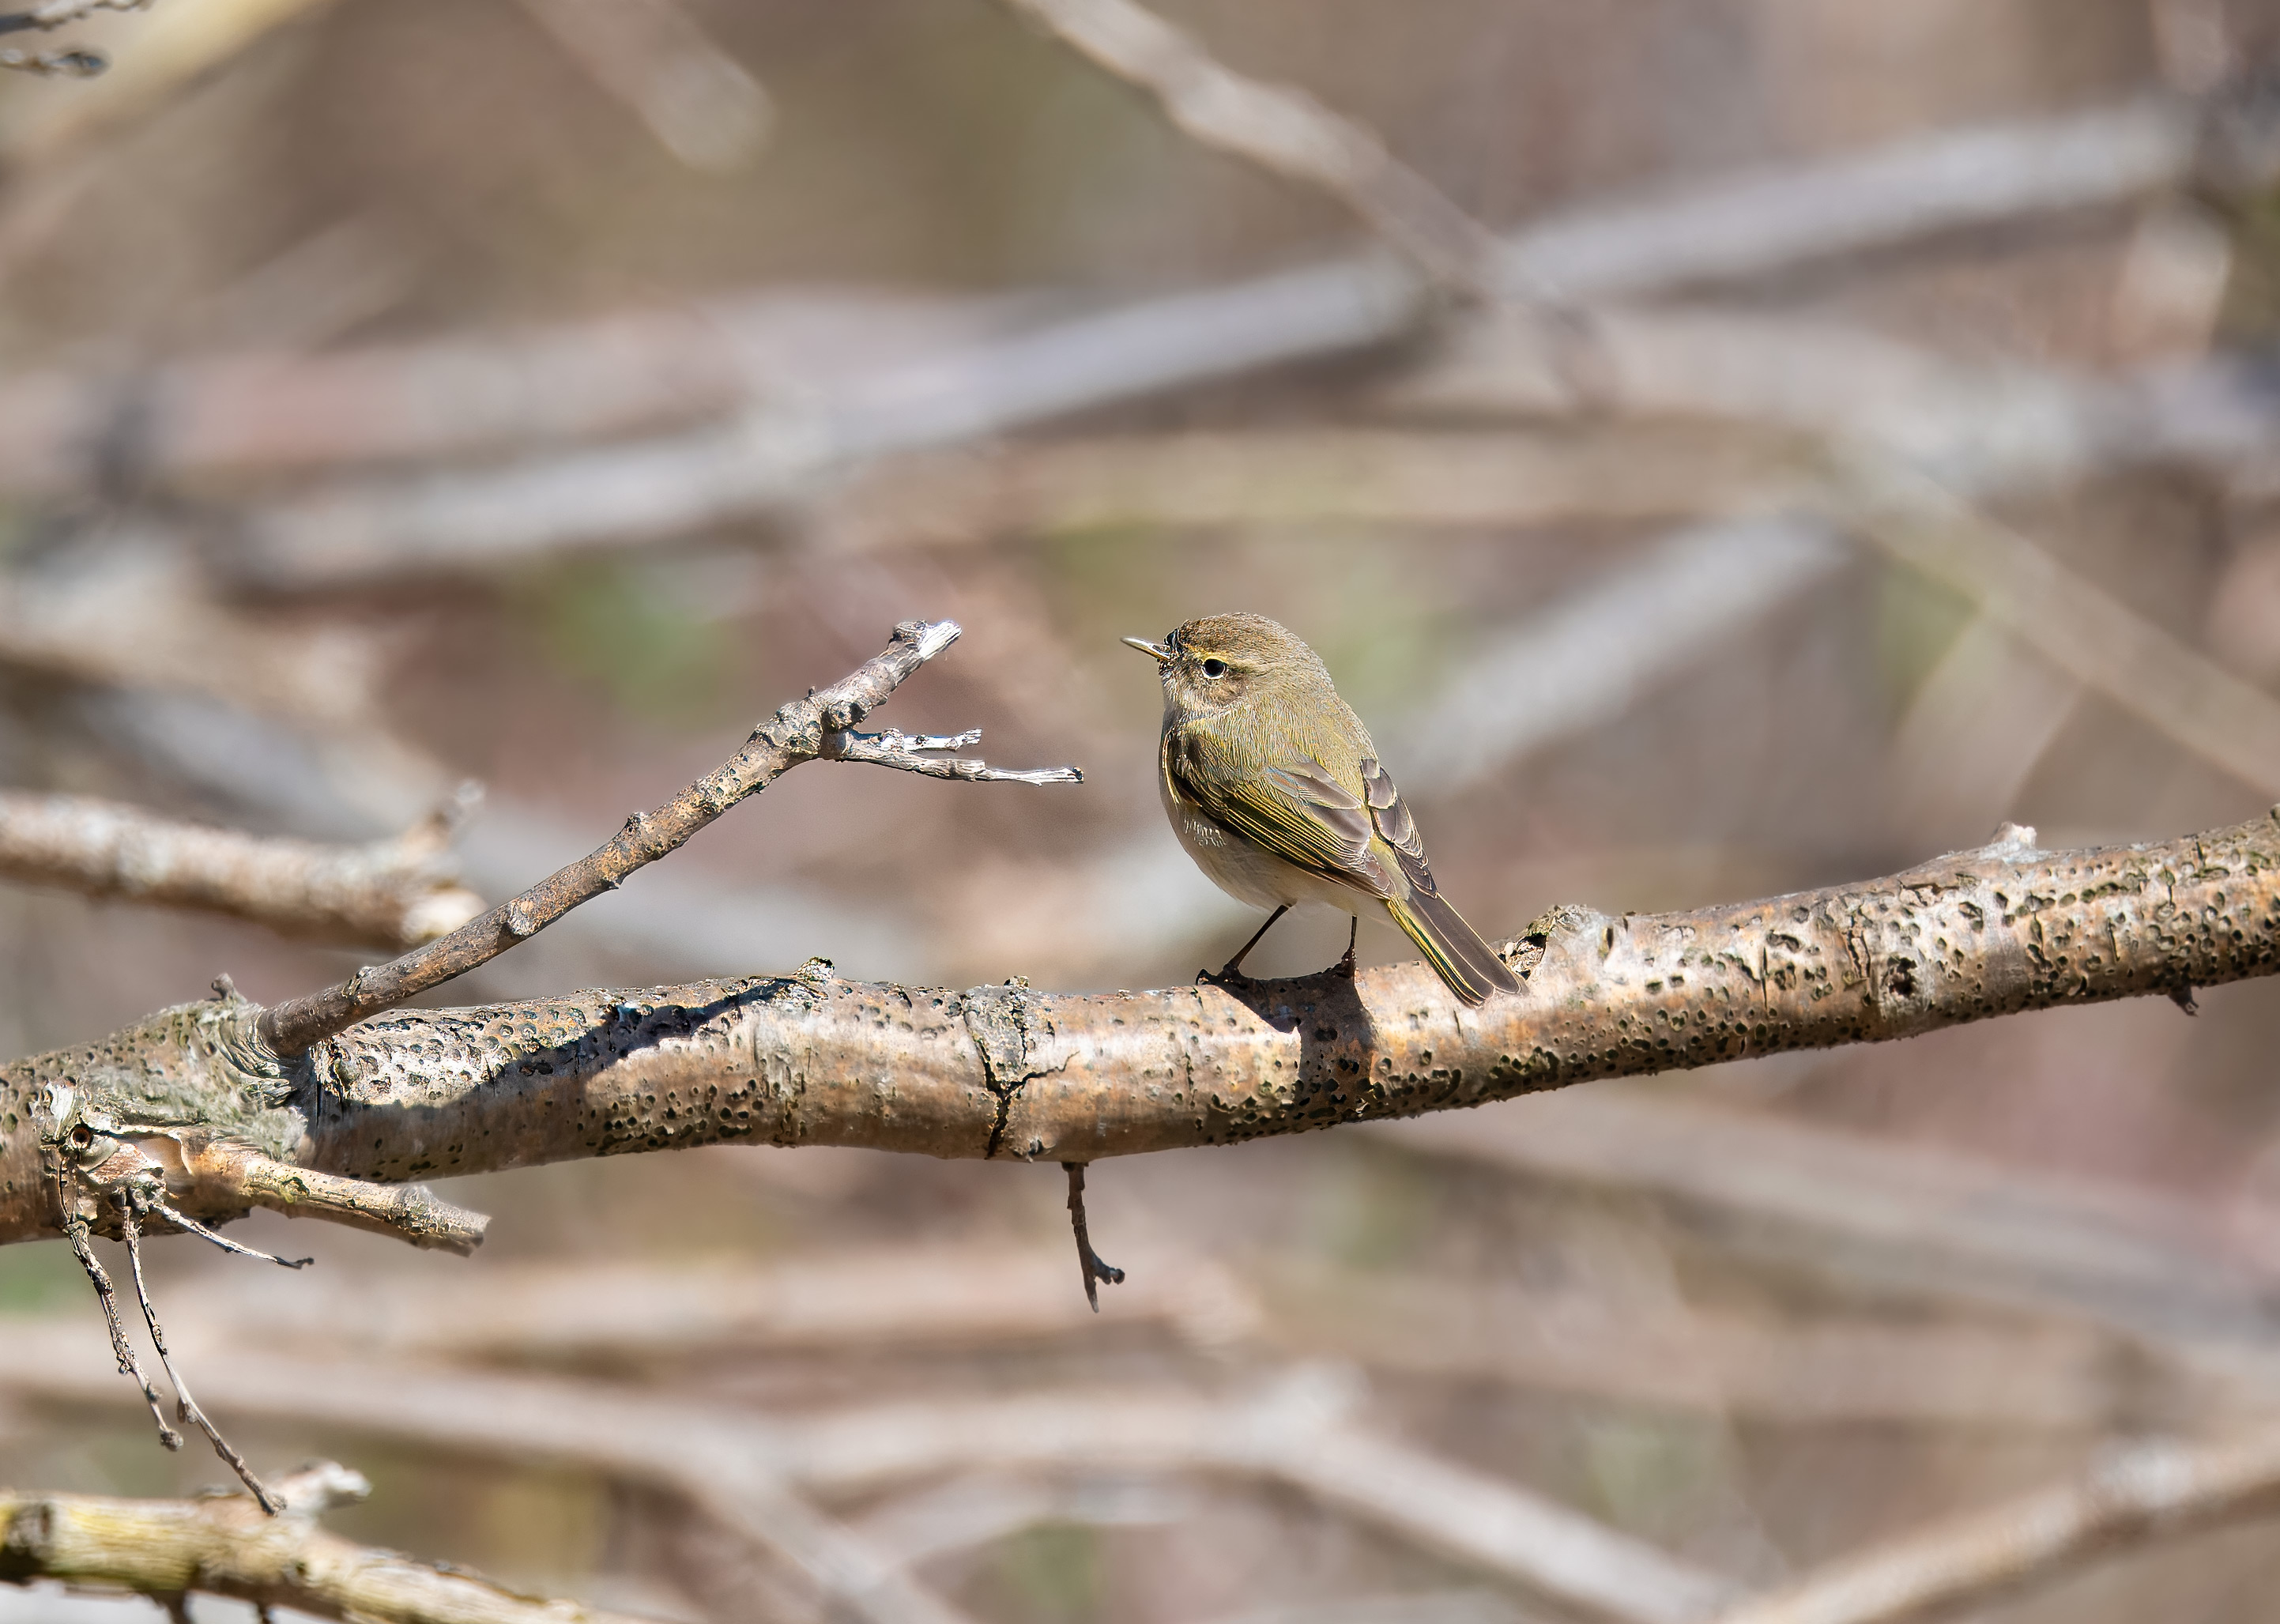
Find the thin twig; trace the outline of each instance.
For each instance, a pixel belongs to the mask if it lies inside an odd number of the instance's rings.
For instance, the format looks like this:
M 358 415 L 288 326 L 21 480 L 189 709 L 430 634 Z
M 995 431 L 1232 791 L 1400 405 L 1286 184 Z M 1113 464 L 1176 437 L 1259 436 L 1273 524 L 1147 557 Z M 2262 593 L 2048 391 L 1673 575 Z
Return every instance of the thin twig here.
M 1112 1284 L 1122 1284 L 1126 1279 L 1125 1271 L 1105 1262 L 1093 1249 L 1089 1237 L 1084 1197 L 1085 1163 L 1066 1162 L 1062 1164 L 1067 1177 L 1068 1192 L 1067 1199 L 1086 1299 L 1094 1314 L 1099 1312 L 1098 1283 L 1103 1281 Z
M 314 1263 L 314 1258 L 288 1258 L 244 1245 L 222 1235 L 183 1214 L 161 1198 L 148 1197 L 144 1201 L 150 1209 L 186 1232 L 203 1239 L 226 1251 L 256 1260 L 269 1262 L 290 1270 L 300 1270 Z
M 127 1375 L 138 1384 L 149 1406 L 163 1445 L 170 1451 L 180 1451 L 184 1440 L 166 1420 L 154 1384 L 142 1367 L 119 1312 L 115 1289 L 110 1277 L 92 1251 L 88 1225 L 73 1206 L 65 1205 L 64 1230 L 97 1297 L 104 1318 L 119 1374 Z
M 142 1270 L 140 1246 L 140 1216 L 133 1192 L 122 1189 L 116 1197 L 121 1232 L 127 1251 L 134 1289 L 160 1362 L 175 1390 L 177 1420 L 196 1426 L 208 1439 L 216 1454 L 228 1465 L 266 1513 L 275 1517 L 285 1509 L 285 1501 L 273 1492 L 253 1473 L 243 1457 L 204 1413 L 172 1362 L 163 1327 L 147 1288 Z
M 685 164 L 703 171 L 727 173 L 741 168 L 759 151 L 774 117 L 769 96 L 750 73 L 712 40 L 677 0 L 523 0 L 525 8 L 603 89 L 635 112 L 663 147 Z
M 616 889 L 635 871 L 669 854 L 730 807 L 764 789 L 792 766 L 824 755 L 831 735 L 843 732 L 887 699 L 920 666 L 948 647 L 961 632 L 955 621 L 899 624 L 888 648 L 840 682 L 782 706 L 728 762 L 652 812 L 635 814 L 612 841 L 443 938 L 324 991 L 271 1007 L 260 1016 L 260 1037 L 280 1056 L 294 1056 L 360 1020 L 488 962 L 595 897 Z
M 960 748 L 980 741 L 980 729 L 955 735 L 906 735 L 894 729 L 872 735 L 851 731 L 826 733 L 820 755 L 823 758 L 874 765 L 941 779 L 966 781 L 1010 781 L 1040 785 L 1083 782 L 1082 772 L 1075 767 L 999 770 L 977 758 L 944 758 L 919 753 Z
M 1242 158 L 1276 174 L 1330 194 L 1419 268 L 1432 283 L 1472 301 L 1497 302 L 1509 292 L 1499 278 L 1499 242 L 1429 181 L 1392 156 L 1376 133 L 1291 87 L 1263 83 L 1229 70 L 1192 37 L 1129 0 L 1005 0 L 1005 4 L 1116 76 L 1151 93 L 1176 127 L 1207 148 Z

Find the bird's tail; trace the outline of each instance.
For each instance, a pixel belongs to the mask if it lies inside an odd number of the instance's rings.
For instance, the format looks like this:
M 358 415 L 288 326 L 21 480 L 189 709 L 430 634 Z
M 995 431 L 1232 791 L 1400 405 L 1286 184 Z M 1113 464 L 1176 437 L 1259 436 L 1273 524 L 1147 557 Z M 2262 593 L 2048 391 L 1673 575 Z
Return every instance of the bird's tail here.
M 1492 992 L 1514 993 L 1520 990 L 1519 981 L 1494 951 L 1437 892 L 1417 887 L 1406 898 L 1388 899 L 1385 904 L 1393 920 L 1411 937 L 1452 992 L 1467 1004 L 1482 1004 Z

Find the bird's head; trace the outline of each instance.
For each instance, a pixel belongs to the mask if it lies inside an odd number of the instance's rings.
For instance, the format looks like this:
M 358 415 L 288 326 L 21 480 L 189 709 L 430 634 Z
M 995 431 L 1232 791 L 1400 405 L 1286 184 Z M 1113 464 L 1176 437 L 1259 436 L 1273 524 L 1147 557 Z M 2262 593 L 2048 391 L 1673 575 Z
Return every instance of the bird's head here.
M 1264 616 L 1241 612 L 1198 618 L 1180 626 L 1159 643 L 1131 636 L 1122 640 L 1158 661 L 1166 699 L 1167 716 L 1175 718 L 1210 713 L 1293 689 L 1330 685 L 1328 672 L 1314 650 L 1288 629 Z

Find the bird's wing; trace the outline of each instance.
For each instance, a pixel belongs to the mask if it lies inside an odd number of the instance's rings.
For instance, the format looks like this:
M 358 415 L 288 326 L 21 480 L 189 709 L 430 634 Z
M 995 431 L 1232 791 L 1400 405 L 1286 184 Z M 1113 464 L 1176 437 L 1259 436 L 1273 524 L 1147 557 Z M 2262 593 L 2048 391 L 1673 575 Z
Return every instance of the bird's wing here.
M 1366 757 L 1360 764 L 1364 800 L 1378 835 L 1407 882 L 1405 895 L 1388 897 L 1388 910 L 1397 925 L 1409 935 L 1448 987 L 1467 1004 L 1479 1004 L 1493 993 L 1517 993 L 1519 981 L 1492 948 L 1439 896 L 1417 830 L 1395 783 L 1376 759 Z
M 1405 802 L 1390 774 L 1375 758 L 1365 758 L 1360 763 L 1365 802 L 1375 829 L 1392 850 L 1404 875 L 1416 889 L 1436 893 L 1437 889 L 1420 836 Z
M 1165 735 L 1161 764 L 1171 789 L 1207 817 L 1292 866 L 1383 898 L 1393 894 L 1398 883 L 1373 840 L 1377 831 L 1369 807 L 1318 762 L 1304 757 L 1270 766 L 1262 774 L 1240 770 L 1223 744 L 1205 735 L 1178 731 Z

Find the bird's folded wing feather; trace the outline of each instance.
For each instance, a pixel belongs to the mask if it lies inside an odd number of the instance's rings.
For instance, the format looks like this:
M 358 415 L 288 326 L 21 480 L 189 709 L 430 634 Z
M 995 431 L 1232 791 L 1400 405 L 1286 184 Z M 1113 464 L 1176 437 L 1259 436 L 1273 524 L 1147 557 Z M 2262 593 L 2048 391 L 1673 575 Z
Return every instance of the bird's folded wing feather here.
M 1413 888 L 1437 894 L 1421 838 L 1403 798 L 1390 774 L 1375 758 L 1365 758 L 1360 764 L 1364 797 L 1379 834 L 1392 849 L 1398 865 Z
M 1209 818 L 1287 863 L 1382 897 L 1393 895 L 1397 884 L 1382 854 L 1372 846 L 1376 827 L 1364 799 L 1342 786 L 1321 763 L 1303 758 L 1269 766 L 1262 773 L 1243 771 L 1225 746 L 1204 734 L 1167 734 L 1163 748 L 1163 769 L 1173 789 Z

